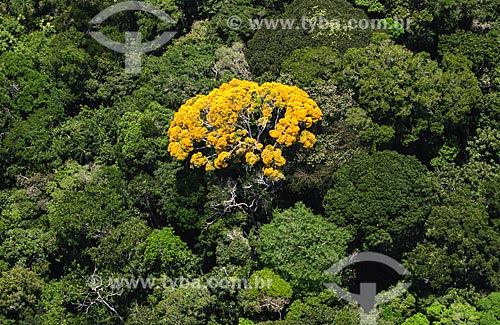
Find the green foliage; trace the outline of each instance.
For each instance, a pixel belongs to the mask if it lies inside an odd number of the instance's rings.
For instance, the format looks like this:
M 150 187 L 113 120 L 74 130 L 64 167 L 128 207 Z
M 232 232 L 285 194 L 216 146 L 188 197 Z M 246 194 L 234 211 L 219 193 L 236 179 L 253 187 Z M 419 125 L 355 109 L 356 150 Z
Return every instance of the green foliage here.
M 480 324 L 483 325 L 489 325 L 498 324 L 500 321 L 500 292 L 492 292 L 492 293 L 478 301 L 477 306 L 481 313 L 481 317 Z
M 265 269 L 254 272 L 249 279 L 249 283 L 254 286 L 249 289 L 251 295 L 264 295 L 277 298 L 291 298 L 293 293 L 292 288 L 289 284 L 278 275 L 269 269 Z
M 439 169 L 443 169 L 444 168 L 449 164 L 454 162 L 460 150 L 456 147 L 452 147 L 445 145 L 439 150 L 438 157 L 432 159 L 430 163 L 432 167 Z
M 52 132 L 52 137 L 50 151 L 58 158 L 56 162 L 61 163 L 68 160 L 73 160 L 83 165 L 90 163 L 95 161 L 99 163 L 111 163 L 117 160 L 118 155 L 118 151 L 114 144 L 116 141 L 117 123 L 120 117 L 120 112 L 115 109 L 103 107 L 93 110 L 88 107 L 81 107 L 79 114 L 74 118 L 66 121 L 56 127 Z
M 239 318 L 238 325 L 254 325 L 256 324 L 252 321 L 248 319 L 244 318 Z
M 323 113 L 323 119 L 318 122 L 316 140 L 314 147 L 306 151 L 300 151 L 296 153 L 296 157 L 292 163 L 294 168 L 293 173 L 287 177 L 288 188 L 295 193 L 314 193 L 316 190 L 321 198 L 316 197 L 315 205 L 321 206 L 321 199 L 330 187 L 333 171 L 350 160 L 354 153 L 366 149 L 362 146 L 361 141 L 353 128 L 349 126 L 346 120 L 348 113 L 358 105 L 353 101 L 351 92 L 343 93 L 330 81 L 325 81 L 305 89 L 311 97 L 319 106 Z M 308 69 L 307 63 L 305 62 L 304 69 Z
M 423 235 L 422 226 L 430 211 L 430 197 L 432 186 L 425 167 L 418 160 L 413 157 L 401 155 L 394 151 L 377 152 L 372 155 L 362 154 L 355 156 L 351 162 L 341 167 L 334 173 L 332 186 L 324 198 L 324 208 L 329 220 L 341 227 L 349 227 L 355 236 L 356 248 L 364 250 L 372 250 L 397 256 L 409 251 Z
M 7 271 L 2 273 L 0 277 L 0 315 L 8 319 L 20 321 L 35 314 L 34 307 L 40 296 L 44 283 L 33 271 L 22 267 L 15 267 Z
M 379 314 L 379 318 L 382 319 L 389 324 L 401 324 L 411 315 L 415 312 L 417 300 L 415 296 L 407 293 L 379 307 L 378 306 Z
M 433 50 L 436 46 L 435 41 L 437 35 L 450 34 L 463 26 L 469 27 L 472 20 L 477 17 L 476 8 L 481 8 L 480 11 L 486 13 L 486 6 L 481 4 L 463 0 L 437 1 L 423 0 L 425 1 L 407 1 L 389 0 L 384 2 L 389 17 L 395 17 L 410 20 L 410 26 L 408 42 L 413 46 L 418 46 L 426 50 Z
M 335 303 L 338 298 L 329 290 L 324 290 L 319 293 L 296 300 L 292 302 L 287 310 L 286 320 L 291 321 L 301 321 L 312 325 L 321 324 L 335 324 L 339 323 L 346 324 L 351 324 L 360 323 L 357 319 L 352 323 L 343 318 L 347 316 L 348 312 L 347 309 L 344 311 L 331 305 Z M 356 316 L 357 312 L 354 312 L 354 316 Z
M 150 297 L 150 303 L 154 306 L 155 324 L 168 325 L 186 324 L 187 325 L 206 325 L 207 313 L 211 304 L 213 304 L 214 300 L 207 290 L 187 287 L 188 288 L 167 288 L 157 294 Z
M 448 54 L 444 57 L 440 66 L 424 52 L 414 54 L 400 45 L 394 45 L 387 41 L 381 41 L 364 48 L 347 50 L 343 58 L 343 70 L 337 74 L 338 82 L 345 88 L 354 89 L 356 99 L 360 105 L 359 109 L 350 112 L 349 121 L 366 141 L 375 145 L 392 144 L 398 146 L 434 146 L 445 138 L 463 140 L 463 136 L 458 131 L 467 120 L 467 115 L 482 96 L 477 80 L 470 70 L 472 63 L 462 57 Z
M 255 1 L 245 0 L 237 0 L 229 2 L 218 0 L 201 1 L 202 10 L 206 13 L 210 13 L 212 17 L 209 22 L 211 29 L 229 42 L 237 41 L 241 39 L 246 40 L 250 38 L 255 32 L 252 27 L 248 22 L 253 19 L 274 13 L 277 10 L 281 10 L 288 0 L 284 1 L 270 0 L 259 0 Z M 228 23 L 232 17 L 237 17 L 242 23 L 234 28 Z
M 244 235 L 240 229 L 234 229 L 227 233 L 226 240 L 220 240 L 217 245 L 216 250 L 216 261 L 218 265 L 223 266 L 235 265 L 236 266 L 247 266 L 252 260 L 252 253 L 249 241 Z
M 154 172 L 155 179 L 158 180 L 153 189 L 153 193 L 158 199 L 158 209 L 162 216 L 172 224 L 186 230 L 200 229 L 206 220 L 206 211 L 204 210 L 206 190 L 206 182 L 204 178 L 204 174 L 196 170 L 184 169 L 180 166 L 178 161 L 166 163 L 159 163 L 159 167 Z
M 327 47 L 320 47 L 316 48 L 306 47 L 300 49 L 294 50 L 291 55 L 287 59 L 283 61 L 281 72 L 291 74 L 294 78 L 294 80 L 299 87 L 310 86 L 323 80 L 328 80 L 334 72 L 338 70 L 340 66 L 339 53 Z
M 40 216 L 42 212 L 39 206 L 34 198 L 29 196 L 29 195 L 25 189 L 18 189 L 2 193 L 2 210 L 0 214 L 0 239 L 3 240 L 5 239 L 9 230 L 19 227 L 22 228 L 29 227 L 33 220 Z
M 221 84 L 214 72 L 213 68 L 216 62 L 215 55 L 217 40 L 206 39 L 202 41 L 192 40 L 187 36 L 178 40 L 178 45 L 170 45 L 160 57 L 151 56 L 144 60 L 141 77 L 143 82 L 140 88 L 134 93 L 134 97 L 138 97 L 142 101 L 147 98 L 151 101 L 153 100 L 167 107 L 178 107 L 188 99 L 200 93 L 206 93 L 211 89 Z M 178 87 L 178 85 L 183 85 L 183 87 Z M 203 37 L 208 38 L 205 34 Z
M 324 273 L 330 266 L 344 256 L 350 236 L 348 232 L 323 218 L 315 214 L 302 203 L 297 203 L 294 207 L 281 211 L 274 211 L 272 222 L 261 227 L 259 234 L 259 240 L 257 244 L 257 252 L 263 264 L 273 269 L 293 286 L 294 290 L 303 291 L 320 289 L 328 278 Z M 293 247 L 297 247 L 301 250 L 294 250 Z
M 154 271 L 173 276 L 182 275 L 182 271 L 187 272 L 194 270 L 197 262 L 196 258 L 191 252 L 187 246 L 187 244 L 174 234 L 173 229 L 169 227 L 162 228 L 164 229 L 154 231 L 146 238 L 145 243 L 146 247 L 144 253 L 144 263 L 147 268 Z
M 249 288 L 240 293 L 239 298 L 245 310 L 251 313 L 261 313 L 266 311 L 268 312 L 281 314 L 285 307 L 289 302 L 293 292 L 291 285 L 270 269 L 265 269 L 254 272 L 248 279 Z
M 431 324 L 428 319 L 425 315 L 421 313 L 418 313 L 408 318 L 404 321 L 403 325 L 429 325 Z
M 8 50 L 17 44 L 19 38 L 22 32 L 24 32 L 24 27 L 20 24 L 19 20 L 18 20 L 11 16 L 5 15 L 0 15 L 0 53 L 4 52 Z
M 455 54 L 465 55 L 473 64 L 473 71 L 477 74 L 481 75 L 491 71 L 500 61 L 500 50 L 498 46 L 498 31 L 491 31 L 483 35 L 468 31 L 460 30 L 451 35 L 440 35 L 439 50 L 442 56 L 449 52 Z
M 367 8 L 367 12 L 383 12 L 385 8 L 384 7 L 382 3 L 381 3 L 377 0 L 355 0 L 354 3 L 358 6 Z
M 408 261 L 415 276 L 424 277 L 433 288 L 441 289 L 471 285 L 482 286 L 485 281 L 490 288 L 498 288 L 499 279 L 497 270 L 500 262 L 500 257 L 496 248 L 499 244 L 500 237 L 490 223 L 484 198 L 471 186 L 471 180 L 459 172 L 450 170 L 437 175 L 436 185 L 439 196 L 439 202 L 434 205 L 425 225 L 426 232 L 424 241 L 418 244 L 414 251 L 408 255 Z
M 75 249 L 85 247 L 95 240 L 101 238 L 116 225 L 127 218 L 128 213 L 125 208 L 121 192 L 122 180 L 122 172 L 116 167 L 111 167 L 92 165 L 82 166 L 74 162 L 68 162 L 64 167 L 56 171 L 55 178 L 47 186 L 51 199 L 48 205 L 47 221 L 50 227 L 56 234 L 58 241 L 58 248 L 62 254 L 76 254 Z
M 167 125 L 169 121 L 169 111 L 158 104 L 152 103 L 149 106 L 155 110 L 152 111 L 147 109 L 143 112 L 138 111 L 128 112 L 125 113 L 118 124 L 118 140 L 117 144 L 121 151 L 121 155 L 127 167 L 140 166 L 142 170 L 152 170 L 158 160 L 162 158 L 166 157 L 168 141 L 167 134 Z
M 174 24 L 166 24 L 147 12 L 121 12 L 89 30 L 89 19 L 117 2 L 113 0 L 8 0 L 0 2 L 0 325 L 28 324 L 67 325 L 105 324 L 270 325 L 356 325 L 360 323 L 358 307 L 346 303 L 323 286 L 323 281 L 355 284 L 353 280 L 329 277 L 323 272 L 352 251 L 373 250 L 394 256 L 412 272 L 412 291 L 378 307 L 378 325 L 500 324 L 500 252 L 500 0 L 479 1 L 321 0 L 231 0 L 144 0 L 175 18 Z M 210 175 L 168 158 L 166 130 L 179 106 L 196 95 L 205 94 L 233 78 L 296 85 L 304 89 L 323 111 L 323 119 L 314 125 L 315 146 L 309 150 L 295 149 L 287 153 L 286 180 L 272 185 L 237 165 Z M 114 52 L 92 39 L 89 32 L 98 30 L 118 42 L 123 42 L 125 31 L 140 31 L 144 43 L 169 30 L 177 33 L 172 42 L 143 55 L 140 75 L 125 74 L 123 53 Z M 349 19 L 379 18 L 386 27 L 383 33 L 345 28 Z M 155 284 L 151 289 L 117 288 L 106 283 L 109 277 L 132 281 L 154 276 Z M 204 287 L 208 280 L 260 282 L 258 287 Z M 296 19 L 294 27 L 267 28 L 263 18 Z M 231 30 L 227 18 L 238 15 L 243 26 Z M 225 106 L 242 104 L 234 95 Z M 262 28 L 251 27 L 250 21 L 263 23 Z M 185 281 L 203 281 L 190 287 Z M 91 275 L 103 277 L 95 284 Z
M 98 245 L 94 246 L 89 249 L 89 253 L 97 269 L 118 273 L 130 275 L 141 275 L 145 270 L 143 264 L 144 253 L 146 249 L 146 240 L 152 231 L 144 221 L 136 217 L 132 217 L 110 230 L 108 234 L 100 239 Z
M 294 0 L 286 9 L 284 13 L 274 18 L 295 19 L 297 24 L 301 23 L 302 16 L 316 22 L 321 18 L 330 21 L 337 19 L 341 24 L 341 28 L 331 28 L 324 31 L 317 26 L 302 28 L 264 28 L 258 29 L 248 44 L 247 58 L 252 72 L 258 76 L 265 75 L 269 78 L 278 74 L 281 64 L 290 54 L 293 50 L 308 47 L 317 47 L 324 46 L 343 51 L 351 47 L 362 47 L 368 43 L 371 31 L 359 29 L 348 29 L 346 24 L 349 19 L 363 19 L 367 18 L 362 10 L 354 8 L 351 4 L 344 0 L 327 1 L 321 0 L 310 1 L 300 0 Z
M 469 141 L 467 150 L 470 161 L 475 161 L 486 162 L 493 165 L 500 163 L 499 149 L 500 147 L 500 135 L 498 132 L 500 125 L 499 113 L 500 101 L 500 97 L 498 91 L 484 96 L 481 105 L 481 110 L 478 115 L 478 127 L 475 131 L 476 135 L 472 137 Z
M 6 238 L 0 246 L 0 258 L 9 263 L 11 267 L 17 266 L 20 267 L 31 268 L 39 273 L 47 273 L 49 264 L 48 259 L 56 250 L 56 239 L 54 233 L 46 231 L 40 228 L 32 228 L 28 229 L 18 228 L 14 228 L 6 232 Z
M 39 299 L 37 303 L 38 314 L 35 317 L 36 321 L 48 325 L 68 325 L 87 324 L 84 315 L 79 315 L 77 316 L 67 310 L 66 305 L 73 303 L 71 300 L 71 289 L 73 288 L 64 281 L 53 280 L 49 283 L 44 285 Z
M 213 69 L 214 69 L 217 76 L 222 80 L 227 82 L 234 78 L 241 79 L 249 79 L 250 75 L 249 67 L 245 57 L 244 52 L 245 47 L 243 43 L 239 42 L 234 42 L 230 47 L 226 46 L 222 46 L 215 51 L 215 56 L 217 60 L 214 65 Z
M 393 39 L 397 39 L 399 37 L 405 34 L 405 27 L 398 21 L 393 18 L 388 17 L 381 20 L 381 25 L 384 26 L 388 33 Z
M 455 302 L 448 306 L 443 305 L 438 302 L 435 302 L 425 310 L 432 321 L 432 324 L 440 325 L 451 324 L 479 324 L 479 314 L 474 307 L 466 302 Z
M 500 192 L 499 194 L 500 186 L 500 174 L 497 172 L 494 176 L 487 180 L 484 186 L 484 195 L 488 209 L 489 216 L 492 224 L 496 231 L 500 231 Z

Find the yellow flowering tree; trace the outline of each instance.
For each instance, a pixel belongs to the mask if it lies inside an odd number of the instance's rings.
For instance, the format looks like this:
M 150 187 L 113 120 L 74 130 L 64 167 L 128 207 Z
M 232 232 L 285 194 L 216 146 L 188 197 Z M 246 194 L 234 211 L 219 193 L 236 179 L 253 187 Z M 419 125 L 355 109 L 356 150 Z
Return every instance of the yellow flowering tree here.
M 314 134 L 307 129 L 322 118 L 322 113 L 317 104 L 302 90 L 294 86 L 289 86 L 274 82 L 259 85 L 254 82 L 234 79 L 213 90 L 207 95 L 198 95 L 188 100 L 175 114 L 168 132 L 170 140 L 168 150 L 170 154 L 180 160 L 190 159 L 191 167 L 204 167 L 207 171 L 226 168 L 231 163 L 246 163 L 261 169 L 264 175 L 273 181 L 283 179 L 282 167 L 287 163 L 282 150 L 295 145 L 310 149 L 316 141 Z

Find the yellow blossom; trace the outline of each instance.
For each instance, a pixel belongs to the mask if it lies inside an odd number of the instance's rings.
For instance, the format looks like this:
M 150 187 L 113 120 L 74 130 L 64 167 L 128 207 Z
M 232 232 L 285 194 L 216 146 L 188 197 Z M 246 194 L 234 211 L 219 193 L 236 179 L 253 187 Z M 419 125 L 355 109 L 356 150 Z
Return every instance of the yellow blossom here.
M 301 133 L 299 142 L 303 144 L 303 147 L 307 149 L 312 147 L 316 141 L 316 138 L 314 134 L 306 130 L 305 130 L 301 132 Z
M 225 168 L 229 165 L 228 164 L 226 160 L 230 157 L 230 153 L 226 151 L 222 151 L 224 152 L 219 153 L 217 157 L 215 158 L 214 163 L 214 167 L 217 169 Z
M 260 160 L 259 156 L 255 154 L 252 152 L 247 152 L 245 156 L 246 162 L 250 164 L 250 165 L 254 165 L 256 163 Z
M 200 152 L 196 152 L 198 153 L 193 154 L 190 161 L 191 165 L 195 167 L 200 167 L 206 164 L 208 161 L 207 157 L 203 156 L 204 155 Z
M 272 180 L 284 179 L 284 176 L 280 170 L 287 162 L 284 156 L 287 148 L 299 143 L 305 148 L 311 148 L 316 140 L 314 134 L 306 130 L 322 119 L 322 112 L 314 101 L 302 90 L 295 86 L 289 86 L 274 82 L 268 82 L 261 85 L 250 81 L 234 79 L 204 95 L 198 95 L 186 101 L 175 114 L 168 131 L 169 141 L 168 152 L 174 157 L 180 160 L 185 160 L 191 155 L 190 164 L 194 167 L 204 167 L 208 171 L 227 167 L 230 161 L 234 163 L 261 164 L 265 168 L 264 174 Z

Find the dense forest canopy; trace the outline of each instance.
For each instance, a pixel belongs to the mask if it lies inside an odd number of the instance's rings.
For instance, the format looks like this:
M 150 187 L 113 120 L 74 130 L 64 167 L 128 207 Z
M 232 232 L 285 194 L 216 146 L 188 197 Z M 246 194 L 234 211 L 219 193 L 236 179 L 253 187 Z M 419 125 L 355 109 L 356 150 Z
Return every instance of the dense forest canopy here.
M 454 0 L 397 1 L 393 0 L 144 0 L 171 18 L 161 21 L 156 12 L 122 10 L 96 25 L 88 24 L 93 17 L 120 2 L 108 0 L 5 0 L 0 3 L 0 324 L 60 324 L 283 325 L 360 324 L 360 306 L 344 301 L 322 284 L 334 281 L 347 290 L 360 293 L 360 282 L 376 282 L 380 291 L 386 291 L 404 280 L 413 284 L 403 295 L 377 306 L 377 325 L 500 324 L 500 0 L 478 1 Z M 412 274 L 405 277 L 374 263 L 360 263 L 332 276 L 325 272 L 337 261 L 364 251 L 380 252 L 398 261 Z M 97 30 L 118 43 L 130 42 L 131 32 L 140 33 L 140 42 L 148 43 L 168 31 L 175 37 L 136 58 L 108 48 L 92 37 Z M 128 58 L 140 63 L 140 70 L 130 74 L 125 68 Z

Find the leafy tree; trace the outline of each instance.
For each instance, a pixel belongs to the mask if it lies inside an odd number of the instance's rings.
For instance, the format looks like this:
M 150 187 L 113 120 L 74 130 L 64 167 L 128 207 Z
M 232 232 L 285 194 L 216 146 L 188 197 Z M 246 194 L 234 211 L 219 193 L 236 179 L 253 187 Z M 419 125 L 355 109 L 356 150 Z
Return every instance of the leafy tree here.
M 466 302 L 454 302 L 449 306 L 445 306 L 438 302 L 434 302 L 431 306 L 427 307 L 426 312 L 431 320 L 432 320 L 432 324 L 479 324 L 479 314 L 474 307 Z
M 323 0 L 308 1 L 304 0 L 294 0 L 286 9 L 284 13 L 274 17 L 277 21 L 285 19 L 296 20 L 293 28 L 282 26 L 275 28 L 267 28 L 264 24 L 248 42 L 247 58 L 252 72 L 259 77 L 264 75 L 268 78 L 273 78 L 278 74 L 282 63 L 290 54 L 293 50 L 308 47 L 318 47 L 323 46 L 333 48 L 342 51 L 352 47 L 362 47 L 368 44 L 371 32 L 367 29 L 349 29 L 347 23 L 349 19 L 366 19 L 367 17 L 363 10 L 355 8 L 348 2 L 344 0 L 327 1 Z M 321 19 L 329 22 L 336 21 L 340 22 L 340 27 L 327 25 L 331 28 L 323 29 L 316 25 Z M 303 17 L 309 19 L 309 23 L 300 21 Z
M 206 289 L 194 288 L 189 287 L 185 288 L 166 288 L 161 291 L 157 289 L 157 294 L 153 294 L 150 298 L 150 303 L 154 306 L 155 324 L 170 325 L 184 324 L 189 325 L 202 325 L 207 323 L 210 307 L 213 303 L 214 299 Z
M 51 150 L 47 150 L 51 145 L 51 133 L 65 118 L 65 112 L 74 112 L 73 107 L 76 101 L 82 98 L 80 91 L 83 86 L 81 80 L 85 79 L 87 68 L 88 54 L 80 48 L 83 34 L 70 30 L 56 36 L 41 32 L 34 32 L 27 35 L 17 47 L 0 55 L 0 84 L 3 90 L 0 94 L 0 105 L 2 109 L 2 115 L 7 115 L 8 129 L 4 131 L 0 145 L 0 151 L 2 155 L 2 165 L 8 166 L 8 170 L 4 170 L 11 178 L 30 170 L 44 172 L 60 164 L 58 157 Z
M 169 111 L 159 105 L 150 105 L 156 109 L 152 110 L 147 109 L 143 112 L 139 111 L 127 112 L 123 115 L 118 125 L 118 132 L 117 145 L 121 150 L 121 155 L 125 163 L 132 173 L 136 170 L 131 166 L 140 166 L 140 170 L 153 170 L 158 160 L 166 156 L 167 138 L 166 140 L 167 127 L 169 116 Z
M 480 162 L 485 162 L 494 165 L 500 163 L 500 156 L 498 155 L 500 143 L 500 135 L 498 131 L 500 124 L 499 114 L 500 96 L 498 92 L 494 92 L 484 96 L 481 105 L 481 109 L 478 113 L 478 121 L 474 136 L 469 139 L 468 146 L 467 148 L 469 161 Z
M 293 321 L 291 320 L 306 322 L 311 325 L 328 324 L 335 324 L 339 323 L 346 324 L 354 324 L 359 323 L 359 319 L 355 319 L 352 323 L 345 316 L 346 312 L 339 308 L 338 303 L 338 298 L 329 290 L 324 290 L 319 293 L 310 295 L 293 301 L 287 309 L 286 320 Z M 354 316 L 358 313 L 355 309 Z
M 2 164 L 2 172 L 7 180 L 15 178 L 16 176 L 26 174 L 32 172 L 46 172 L 57 165 L 58 160 L 52 151 L 47 150 L 51 145 L 51 130 L 62 121 L 62 117 L 63 113 L 62 109 L 57 111 L 51 111 L 43 108 L 38 110 L 25 119 L 16 118 L 11 127 L 6 134 L 0 145 L 0 149 Z
M 410 251 L 424 234 L 422 227 L 430 211 L 431 206 L 430 197 L 432 186 L 425 167 L 414 157 L 406 156 L 390 151 L 382 151 L 371 155 L 365 154 L 356 155 L 351 162 L 338 169 L 333 176 L 332 186 L 325 196 L 324 201 L 325 212 L 329 220 L 339 226 L 349 228 L 355 236 L 353 246 L 362 250 L 372 250 L 401 257 L 402 253 Z
M 200 10 L 204 16 L 209 15 L 210 17 L 209 23 L 210 29 L 219 34 L 222 38 L 228 42 L 232 42 L 242 40 L 246 41 L 256 32 L 248 22 L 251 20 L 283 10 L 283 8 L 290 0 L 281 1 L 273 0 L 259 0 L 255 1 L 245 0 L 237 0 L 229 2 L 225 2 L 220 0 L 212 1 L 199 1 Z M 232 25 L 230 23 L 232 17 L 238 17 L 240 24 Z
M 493 69 L 500 61 L 500 52 L 497 41 L 498 31 L 490 31 L 484 35 L 475 33 L 471 31 L 466 31 L 460 30 L 451 35 L 441 35 L 439 42 L 439 51 L 442 56 L 449 52 L 455 54 L 465 55 L 473 64 L 472 69 L 478 75 L 482 75 L 486 73 L 491 73 Z
M 16 45 L 21 35 L 25 30 L 24 26 L 19 22 L 19 20 L 12 16 L 8 15 L 3 15 L 3 13 L 0 17 L 0 53 L 4 52 Z
M 378 307 L 379 325 L 410 324 L 498 324 L 500 201 L 500 55 L 498 51 L 500 0 L 479 1 L 453 0 L 432 1 L 360 0 L 254 0 L 145 0 L 175 18 L 169 25 L 142 11 L 119 12 L 94 29 L 121 43 L 126 31 L 140 31 L 144 43 L 168 30 L 177 32 L 175 39 L 154 51 L 143 55 L 140 75 L 127 74 L 123 67 L 124 56 L 89 38 L 89 19 L 117 2 L 113 0 L 7 0 L 0 2 L 0 324 L 191 324 L 294 325 L 359 324 L 359 310 L 324 288 L 323 283 L 333 281 L 323 272 L 350 250 L 375 249 L 403 260 L 414 276 L 413 292 Z M 357 19 L 380 18 L 388 28 L 369 42 L 372 29 L 346 29 L 349 19 Z M 261 280 L 257 287 L 205 286 L 210 279 L 225 283 L 237 279 Z M 153 288 L 135 288 L 134 278 L 156 277 Z M 243 24 L 232 30 L 227 18 L 237 15 Z M 263 19 L 279 18 L 276 29 Z M 126 280 L 114 282 L 99 281 L 99 277 Z M 296 20 L 292 28 L 282 23 L 289 18 Z M 403 27 L 396 18 L 414 20 Z M 434 168 L 430 174 L 422 163 Z M 400 153 L 376 150 L 393 149 Z
M 219 266 L 227 266 L 231 265 L 238 266 L 247 266 L 252 260 L 252 249 L 249 242 L 248 238 L 246 238 L 241 230 L 237 229 L 233 229 L 232 231 L 228 232 L 225 241 L 221 241 L 217 244 L 216 253 L 216 261 Z
M 424 52 L 414 54 L 400 45 L 394 45 L 388 41 L 378 40 L 365 48 L 347 50 L 343 58 L 343 69 L 338 75 L 338 82 L 344 88 L 352 88 L 355 93 L 354 98 L 359 104 L 359 108 L 350 112 L 349 121 L 359 132 L 361 137 L 371 144 L 391 144 L 396 147 L 408 147 L 413 148 L 412 152 L 423 152 L 422 148 L 433 150 L 442 143 L 445 138 L 463 143 L 465 136 L 461 130 L 465 127 L 468 115 L 482 96 L 477 80 L 470 70 L 471 62 L 460 56 L 446 54 L 440 66 Z
M 281 71 L 283 73 L 287 73 L 292 75 L 297 85 L 301 87 L 311 86 L 323 80 L 329 80 L 334 72 L 338 71 L 341 66 L 341 60 L 338 52 L 328 47 L 318 47 L 316 48 L 308 47 L 294 50 L 290 56 L 283 61 Z
M 167 222 L 172 225 L 184 231 L 191 231 L 200 229 L 204 226 L 207 219 L 207 211 L 204 209 L 207 192 L 207 187 L 204 175 L 197 170 L 185 169 L 176 161 L 170 162 L 159 162 L 158 167 L 154 172 L 154 183 L 152 188 L 145 186 L 141 192 L 147 194 L 140 202 L 147 205 L 146 211 L 149 211 L 152 222 L 155 226 L 162 225 Z M 156 216 L 153 212 L 156 204 L 158 212 Z
M 235 78 L 246 80 L 250 79 L 250 73 L 248 64 L 245 57 L 244 52 L 245 47 L 243 43 L 239 42 L 235 42 L 230 47 L 226 46 L 222 46 L 215 51 L 215 56 L 217 60 L 214 65 L 213 69 L 215 70 L 217 76 L 223 80 L 228 80 Z
M 500 292 L 492 292 L 487 296 L 483 298 L 478 301 L 477 306 L 481 313 L 481 317 L 480 324 L 483 325 L 490 325 L 497 324 L 500 320 Z
M 287 162 L 282 155 L 282 150 L 298 142 L 305 148 L 311 148 L 316 140 L 314 134 L 307 130 L 322 117 L 321 111 L 313 100 L 303 91 L 295 87 L 286 86 L 278 83 L 266 83 L 261 86 L 252 82 L 241 81 L 234 79 L 228 84 L 224 84 L 206 96 L 196 96 L 185 103 L 175 115 L 169 129 L 170 142 L 168 149 L 171 155 L 183 161 L 193 152 L 190 159 L 191 167 L 204 167 L 208 171 L 227 168 L 230 161 L 239 162 L 244 159 L 251 166 L 262 160 L 262 173 L 273 181 L 285 178 L 279 169 Z
M 500 260 L 497 251 L 499 236 L 490 223 L 484 199 L 471 184 L 473 178 L 465 173 L 451 169 L 437 174 L 435 185 L 440 200 L 434 205 L 425 225 L 425 240 L 419 244 L 408 256 L 408 262 L 415 276 L 425 278 L 432 288 L 443 289 L 450 287 L 463 287 L 467 285 L 482 287 L 486 285 L 491 288 L 497 288 L 499 284 L 498 272 L 496 272 Z
M 132 94 L 132 99 L 140 107 L 149 102 L 154 101 L 168 108 L 176 108 L 195 95 L 208 92 L 213 88 L 228 80 L 222 80 L 215 74 L 214 67 L 217 61 L 215 53 L 220 42 L 219 38 L 210 34 L 205 21 L 194 24 L 190 33 L 176 40 L 166 48 L 162 56 L 148 56 L 144 58 L 139 83 L 134 80 L 130 80 L 136 87 L 126 95 Z
M 20 321 L 26 318 L 33 316 L 35 313 L 34 307 L 40 296 L 44 283 L 42 279 L 31 270 L 21 267 L 14 267 L 7 271 L 3 272 L 0 277 L 0 317 L 5 317 L 6 322 L 9 318 L 11 320 Z
M 357 6 L 364 7 L 366 8 L 367 12 L 382 12 L 385 10 L 384 5 L 377 0 L 355 0 L 354 2 Z
M 395 0 L 389 0 L 384 2 L 387 10 L 387 14 L 390 18 L 394 16 L 400 19 L 406 19 L 411 21 L 408 33 L 409 33 L 407 41 L 412 48 L 415 47 L 428 51 L 433 51 L 436 47 L 436 36 L 443 34 L 450 34 L 463 26 L 470 27 L 472 21 L 475 17 L 475 9 L 478 4 L 463 0 L 454 0 L 444 3 L 440 3 L 433 1 L 412 1 L 402 2 Z
M 11 267 L 15 266 L 29 268 L 36 271 L 39 274 L 47 274 L 49 271 L 49 264 L 48 259 L 56 250 L 56 239 L 54 233 L 40 228 L 32 228 L 28 229 L 18 228 L 13 228 L 6 232 L 6 237 L 0 246 L 0 258 L 9 263 Z
M 259 239 L 256 247 L 259 258 L 264 265 L 277 271 L 284 279 L 288 281 L 297 292 L 315 291 L 323 287 L 323 282 L 327 282 L 328 278 L 324 272 L 346 254 L 347 244 L 351 237 L 347 231 L 326 220 L 322 217 L 314 214 L 302 203 L 297 203 L 294 207 L 281 211 L 274 211 L 271 223 L 262 226 L 259 232 Z M 293 249 L 298 246 L 299 250 Z
M 49 325 L 60 325 L 62 324 L 67 325 L 88 324 L 88 323 L 83 314 L 76 315 L 69 310 L 68 306 L 74 303 L 71 298 L 73 295 L 71 291 L 73 287 L 63 280 L 53 280 L 43 286 L 41 294 L 36 306 L 38 312 L 34 319 L 38 322 Z
M 69 162 L 61 168 L 57 172 L 54 180 L 48 184 L 48 191 L 51 197 L 48 207 L 47 223 L 51 230 L 55 232 L 57 237 L 57 243 L 60 253 L 71 259 L 81 255 L 80 250 L 92 244 L 104 236 L 120 222 L 127 219 L 128 213 L 124 205 L 124 199 L 121 192 L 122 182 L 122 175 L 118 168 L 92 165 L 82 166 L 74 162 Z
M 82 165 L 88 164 L 94 162 L 105 164 L 111 164 L 119 158 L 118 150 L 115 145 L 117 141 L 117 125 L 121 115 L 121 111 L 108 107 L 100 107 L 97 109 L 92 109 L 88 107 L 81 107 L 79 114 L 67 120 L 53 129 L 51 135 L 52 137 L 50 151 L 58 158 L 54 161 L 54 165 L 59 165 L 68 160 L 73 160 Z
M 239 320 L 238 325 L 254 325 L 256 324 L 252 321 L 248 319 L 244 318 L 239 318 Z
M 133 276 L 142 276 L 145 270 L 143 265 L 144 253 L 146 249 L 146 240 L 152 231 L 143 219 L 132 217 L 110 230 L 108 234 L 100 239 L 98 245 L 89 248 L 89 253 L 97 270 L 105 270 L 116 273 Z
M 43 214 L 43 210 L 41 206 L 37 204 L 36 200 L 31 196 L 28 193 L 25 189 L 17 189 L 2 193 L 2 210 L 0 214 L 0 239 L 2 242 L 6 238 L 9 231 L 18 228 L 28 228 L 34 223 L 32 222 Z
M 293 293 L 291 285 L 269 269 L 265 269 L 254 272 L 250 277 L 248 281 L 250 288 L 243 292 L 241 296 L 243 301 L 244 308 L 253 310 L 255 312 L 259 313 L 266 311 L 282 314 L 281 313 L 289 302 Z
M 487 180 L 484 186 L 484 195 L 490 218 L 491 223 L 497 232 L 500 230 L 500 197 L 499 193 L 500 185 L 500 175 L 497 171 L 494 176 Z
M 416 306 L 417 302 L 417 297 L 407 292 L 406 294 L 378 307 L 379 313 L 379 319 L 385 323 L 383 324 L 401 324 L 411 315 L 415 313 Z M 418 321 L 419 319 L 417 316 L 416 318 Z
M 422 313 L 418 313 L 408 318 L 404 321 L 403 325 L 429 325 L 431 324 L 427 317 L 423 314 Z
M 145 266 L 150 270 L 168 272 L 164 274 L 174 275 L 183 275 L 194 270 L 197 263 L 197 259 L 191 252 L 185 243 L 177 236 L 173 232 L 173 228 L 166 227 L 160 230 L 156 230 L 147 237 L 145 241 L 144 262 Z

